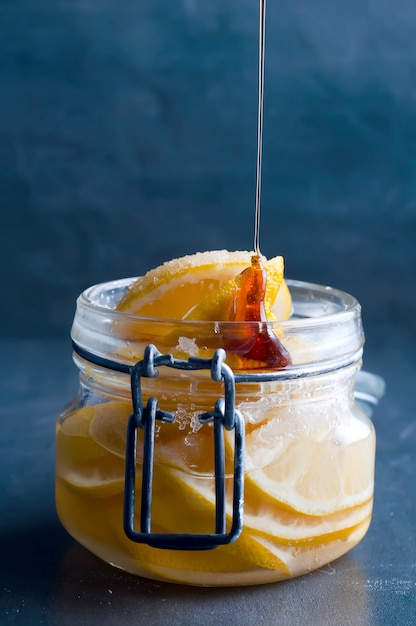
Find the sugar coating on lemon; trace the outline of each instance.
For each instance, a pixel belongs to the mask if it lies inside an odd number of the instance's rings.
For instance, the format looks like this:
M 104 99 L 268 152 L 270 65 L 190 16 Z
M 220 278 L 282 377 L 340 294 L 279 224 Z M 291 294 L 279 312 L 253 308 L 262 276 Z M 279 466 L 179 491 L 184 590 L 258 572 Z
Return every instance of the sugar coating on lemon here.
M 168 261 L 148 272 L 134 281 L 117 305 L 119 311 L 145 316 L 173 319 L 226 320 L 227 306 L 239 285 L 233 280 L 250 265 L 253 252 L 241 251 L 214 250 L 185 256 Z M 283 279 L 284 263 L 281 255 L 269 260 L 264 259 L 267 277 L 265 303 L 266 310 L 270 315 L 270 319 L 287 319 L 291 311 L 291 300 L 290 293 Z

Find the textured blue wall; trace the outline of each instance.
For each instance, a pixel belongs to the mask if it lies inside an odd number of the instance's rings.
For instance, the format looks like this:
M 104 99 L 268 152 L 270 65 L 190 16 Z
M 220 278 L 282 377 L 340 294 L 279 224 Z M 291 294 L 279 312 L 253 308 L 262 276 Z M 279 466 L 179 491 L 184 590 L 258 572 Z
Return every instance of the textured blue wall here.
M 210 248 L 252 248 L 256 139 L 258 0 L 122 0 L 0 0 L 0 260 L 4 269 L 0 332 L 7 335 L 68 334 L 77 293 L 94 282 L 138 274 L 170 257 Z M 353 292 L 363 304 L 368 337 L 374 337 L 379 321 L 416 327 L 416 7 L 413 0 L 353 0 L 341 3 L 330 0 L 268 0 L 262 243 L 265 255 L 284 253 L 288 277 L 328 283 Z

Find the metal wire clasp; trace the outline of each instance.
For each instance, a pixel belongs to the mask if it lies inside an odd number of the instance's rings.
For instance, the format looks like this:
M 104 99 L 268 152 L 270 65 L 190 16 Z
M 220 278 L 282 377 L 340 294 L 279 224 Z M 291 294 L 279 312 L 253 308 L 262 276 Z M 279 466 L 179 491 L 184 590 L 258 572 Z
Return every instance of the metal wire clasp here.
M 233 542 L 241 534 L 243 523 L 244 493 L 244 420 L 240 412 L 235 409 L 235 383 L 233 371 L 225 363 L 225 351 L 221 349 L 217 350 L 212 359 L 191 357 L 187 360 L 174 359 L 170 354 L 161 354 L 154 345 L 147 345 L 143 358 L 131 370 L 131 383 L 133 411 L 128 423 L 126 446 L 126 463 L 124 505 L 124 530 L 129 539 L 135 542 L 145 543 L 156 548 L 198 550 L 210 549 Z M 185 370 L 199 370 L 210 369 L 212 380 L 224 383 L 224 398 L 218 399 L 213 410 L 198 416 L 201 423 L 213 422 L 214 433 L 215 501 L 215 533 L 151 533 L 152 487 L 156 420 L 167 422 L 174 422 L 175 414 L 158 408 L 158 399 L 151 397 L 144 408 L 142 403 L 141 377 L 157 377 L 160 365 Z M 226 532 L 225 450 L 224 441 L 224 430 L 234 430 L 234 463 L 232 517 L 230 531 Z M 137 433 L 138 428 L 144 429 L 142 484 L 141 488 L 140 531 L 135 530 L 135 500 Z

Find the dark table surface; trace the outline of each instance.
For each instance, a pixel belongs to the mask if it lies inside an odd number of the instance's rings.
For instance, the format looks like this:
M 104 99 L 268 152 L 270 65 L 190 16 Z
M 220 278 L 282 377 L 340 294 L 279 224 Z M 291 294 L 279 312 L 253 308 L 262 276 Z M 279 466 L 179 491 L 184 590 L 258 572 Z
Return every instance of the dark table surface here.
M 292 581 L 256 587 L 221 589 L 188 587 L 149 581 L 123 573 L 100 561 L 72 540 L 59 524 L 54 507 L 54 424 L 56 414 L 77 389 L 76 372 L 71 360 L 69 340 L 1 340 L 0 496 L 1 500 L 0 543 L 1 563 L 0 624 L 25 624 L 94 625 L 119 624 L 220 625 L 228 623 L 250 624 L 345 625 L 399 624 L 403 626 L 416 624 L 416 515 L 414 490 L 416 426 L 414 408 L 414 339 L 404 331 L 396 334 L 383 334 L 366 356 L 365 369 L 379 373 L 387 380 L 386 394 L 373 415 L 378 437 L 375 506 L 372 524 L 364 540 L 352 552 L 320 570 Z

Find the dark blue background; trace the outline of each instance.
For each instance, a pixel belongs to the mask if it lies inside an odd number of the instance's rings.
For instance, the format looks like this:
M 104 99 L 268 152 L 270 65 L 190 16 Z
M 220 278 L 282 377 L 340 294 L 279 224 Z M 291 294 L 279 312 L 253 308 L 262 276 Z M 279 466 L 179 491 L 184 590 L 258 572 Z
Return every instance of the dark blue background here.
M 257 0 L 122 0 L 0 0 L 0 263 L 6 270 L 2 282 L 1 333 L 11 336 L 67 335 L 79 291 L 93 283 L 140 273 L 168 258 L 208 248 L 252 248 L 256 145 L 258 6 Z M 268 0 L 267 31 L 262 249 L 266 255 L 285 254 L 287 277 L 330 284 L 354 293 L 362 302 L 369 345 L 383 339 L 377 329 L 389 324 L 407 329 L 414 338 L 416 311 L 416 9 L 413 0 L 352 0 L 348 3 L 329 0 Z

